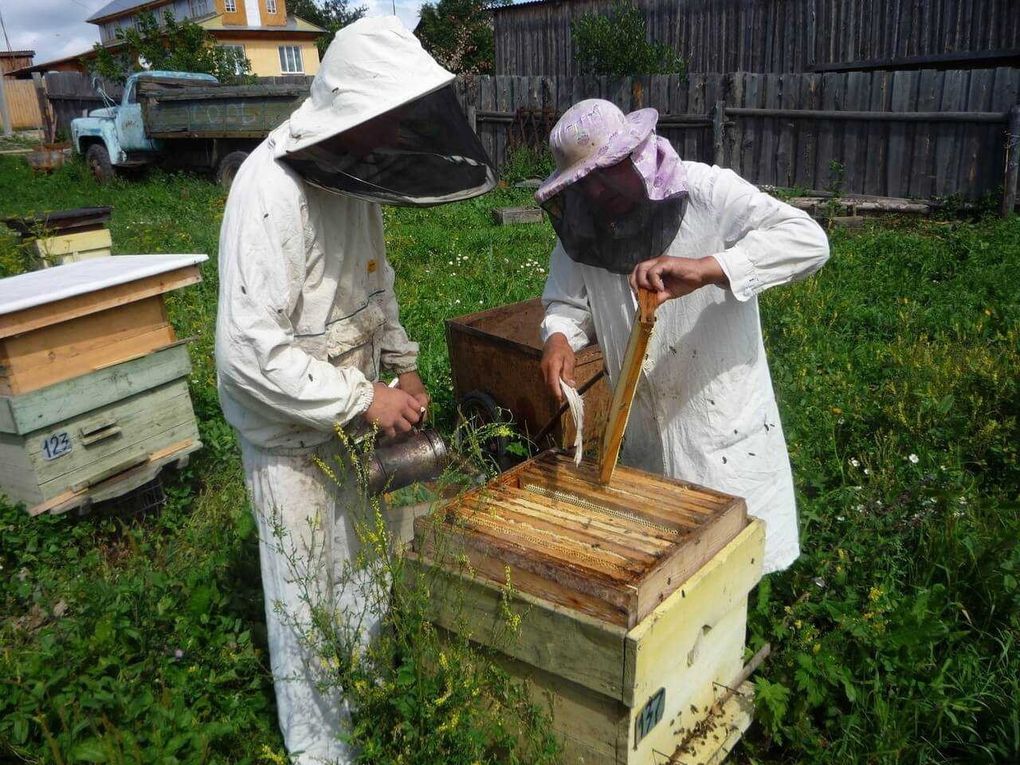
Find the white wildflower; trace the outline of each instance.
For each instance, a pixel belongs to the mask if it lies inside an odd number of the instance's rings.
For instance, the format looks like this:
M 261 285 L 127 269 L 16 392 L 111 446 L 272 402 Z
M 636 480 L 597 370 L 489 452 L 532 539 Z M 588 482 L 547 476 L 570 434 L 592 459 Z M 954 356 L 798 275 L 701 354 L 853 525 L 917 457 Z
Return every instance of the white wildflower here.
M 855 458 L 850 458 L 849 463 L 852 467 L 857 468 L 860 466 L 860 461 Z
M 912 453 L 907 458 L 912 464 L 916 464 L 919 462 L 919 458 L 916 454 Z

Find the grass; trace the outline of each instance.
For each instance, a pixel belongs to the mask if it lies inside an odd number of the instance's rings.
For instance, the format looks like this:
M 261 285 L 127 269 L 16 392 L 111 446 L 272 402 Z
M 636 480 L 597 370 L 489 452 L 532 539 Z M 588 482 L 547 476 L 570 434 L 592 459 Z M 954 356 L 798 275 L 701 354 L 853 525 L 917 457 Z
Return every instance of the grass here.
M 769 578 L 753 593 L 749 617 L 750 648 L 770 640 L 775 651 L 759 675 L 758 722 L 734 758 L 754 762 L 1007 762 L 1020 758 L 1020 471 L 1017 466 L 1020 348 L 1020 220 L 891 222 L 833 235 L 833 259 L 815 279 L 762 297 L 763 326 L 797 482 L 804 555 L 789 572 Z M 193 337 L 191 390 L 205 447 L 183 474 L 168 482 L 169 504 L 161 514 L 126 520 L 101 516 L 27 518 L 19 508 L 0 502 L 0 760 L 36 762 L 283 762 L 266 654 L 257 547 L 232 434 L 218 413 L 212 353 L 217 271 L 213 262 L 204 268 L 205 281 L 170 298 L 171 317 L 180 336 Z M 449 429 L 454 414 L 442 319 L 539 294 L 553 238 L 548 226 L 494 227 L 490 207 L 527 203 L 527 192 L 501 190 L 482 200 L 430 210 L 386 210 L 387 236 L 405 323 L 422 345 L 421 370 L 437 401 L 440 424 Z M 191 176 L 154 173 L 136 182 L 97 187 L 76 163 L 48 177 L 34 177 L 18 158 L 0 158 L 0 213 L 7 215 L 82 205 L 113 204 L 112 231 L 116 252 L 215 252 L 224 196 L 212 183 Z M 0 240 L 0 272 L 23 269 L 25 257 L 10 238 Z M 399 710 L 400 703 L 376 697 L 374 708 Z

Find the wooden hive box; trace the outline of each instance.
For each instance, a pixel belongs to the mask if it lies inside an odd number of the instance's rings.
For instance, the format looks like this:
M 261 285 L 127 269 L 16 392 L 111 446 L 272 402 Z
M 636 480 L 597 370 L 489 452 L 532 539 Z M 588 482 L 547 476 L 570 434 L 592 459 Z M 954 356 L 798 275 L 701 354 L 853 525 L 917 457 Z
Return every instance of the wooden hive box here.
M 490 396 L 495 404 L 511 412 L 516 423 L 528 437 L 535 439 L 557 414 L 558 406 L 546 389 L 540 370 L 543 346 L 538 332 L 544 311 L 539 298 L 446 320 L 446 333 L 455 397 L 459 404 L 469 393 L 479 392 Z M 596 381 L 584 394 L 586 429 L 601 430 L 605 422 L 611 396 L 605 378 Z M 602 352 L 596 343 L 577 352 L 575 374 L 578 389 L 582 388 L 603 371 Z M 570 415 L 566 413 L 558 416 L 540 445 L 565 447 L 573 443 L 575 431 Z
M 82 261 L 0 280 L 0 395 L 18 395 L 61 382 L 119 362 L 135 358 L 176 342 L 176 337 L 167 315 L 164 300 L 165 292 L 201 281 L 197 265 L 207 259 L 205 255 L 125 255 Z
M 153 478 L 164 464 L 179 463 L 201 446 L 187 386 L 190 364 L 185 343 L 178 342 L 166 316 L 163 294 L 170 289 L 199 281 L 198 264 L 206 258 L 202 255 L 118 256 L 61 266 L 0 281 L 0 489 L 13 500 L 25 502 L 30 513 L 59 512 L 123 494 Z
M 111 212 L 111 207 L 91 207 L 55 211 L 37 216 L 4 219 L 4 223 L 19 234 L 23 242 L 31 241 L 41 267 L 49 267 L 99 257 L 111 256 L 112 239 L 107 226 Z
M 748 686 L 709 713 L 742 670 L 748 593 L 760 578 L 764 543 L 763 525 L 748 519 L 743 499 L 619 466 L 609 486 L 599 486 L 593 462 L 576 467 L 564 454 L 550 450 L 443 506 L 436 517 L 418 519 L 410 567 L 428 577 L 433 621 L 494 650 L 511 673 L 529 681 L 536 699 L 550 706 L 554 728 L 565 740 L 565 762 L 605 765 L 641 765 L 666 762 L 675 752 L 683 763 L 720 762 L 751 721 Z M 518 634 L 508 637 L 505 619 L 507 601 L 522 618 Z

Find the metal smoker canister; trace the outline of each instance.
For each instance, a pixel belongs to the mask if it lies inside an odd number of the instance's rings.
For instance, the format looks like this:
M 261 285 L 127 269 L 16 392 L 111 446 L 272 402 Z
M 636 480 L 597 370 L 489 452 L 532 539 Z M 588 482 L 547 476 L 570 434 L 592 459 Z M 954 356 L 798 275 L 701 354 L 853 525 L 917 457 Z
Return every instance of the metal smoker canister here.
M 445 442 L 433 428 L 415 431 L 400 441 L 378 446 L 369 458 L 368 471 L 368 489 L 373 494 L 383 491 L 393 491 L 419 481 L 426 481 L 438 478 L 451 459 Z

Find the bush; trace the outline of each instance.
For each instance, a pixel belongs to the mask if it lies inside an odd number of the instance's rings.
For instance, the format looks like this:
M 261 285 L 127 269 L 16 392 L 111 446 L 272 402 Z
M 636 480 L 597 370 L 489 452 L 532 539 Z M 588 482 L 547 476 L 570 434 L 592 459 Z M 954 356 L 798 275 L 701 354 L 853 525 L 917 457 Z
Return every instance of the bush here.
M 585 14 L 571 24 L 575 60 L 581 73 L 616 77 L 667 74 L 684 75 L 685 64 L 681 56 L 668 45 L 647 41 L 645 19 L 642 11 L 633 4 L 620 0 L 605 14 L 593 13 Z

